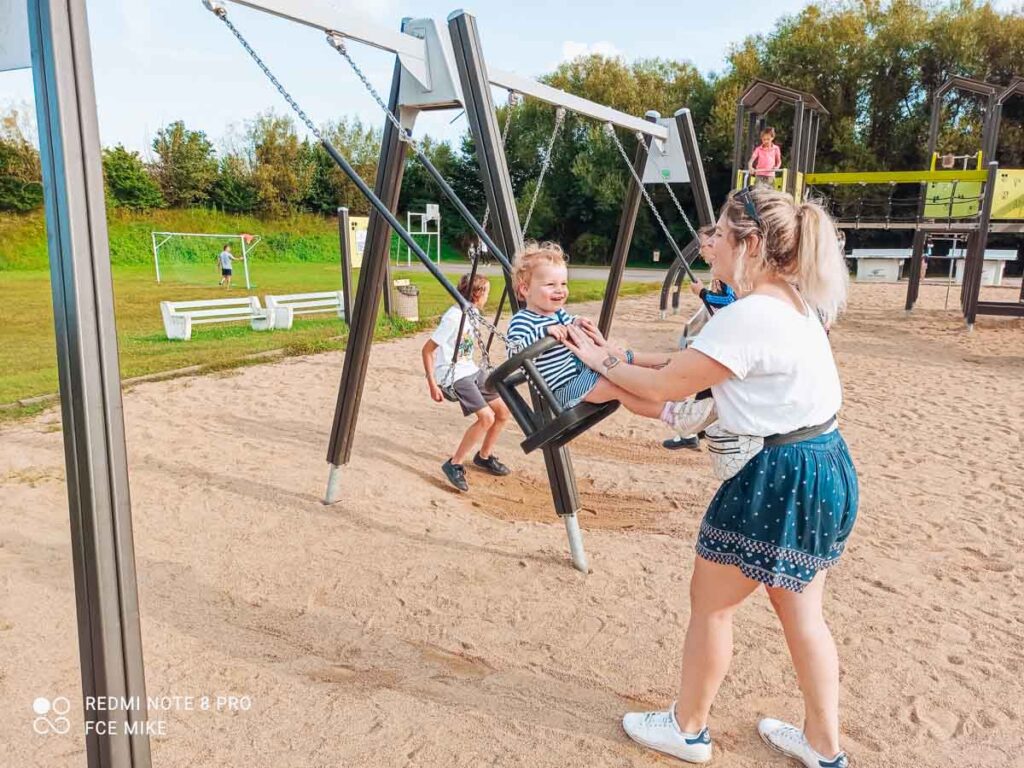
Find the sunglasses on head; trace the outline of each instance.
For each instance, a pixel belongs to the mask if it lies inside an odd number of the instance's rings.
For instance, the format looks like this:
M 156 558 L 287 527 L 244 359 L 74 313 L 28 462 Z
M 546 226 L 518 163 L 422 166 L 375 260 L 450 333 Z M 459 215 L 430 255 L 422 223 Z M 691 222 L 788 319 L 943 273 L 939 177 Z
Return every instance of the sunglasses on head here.
M 759 227 L 762 226 L 762 222 L 757 212 L 755 204 L 752 197 L 751 187 L 746 187 L 735 194 L 734 198 L 743 202 L 744 206 L 745 212 Z

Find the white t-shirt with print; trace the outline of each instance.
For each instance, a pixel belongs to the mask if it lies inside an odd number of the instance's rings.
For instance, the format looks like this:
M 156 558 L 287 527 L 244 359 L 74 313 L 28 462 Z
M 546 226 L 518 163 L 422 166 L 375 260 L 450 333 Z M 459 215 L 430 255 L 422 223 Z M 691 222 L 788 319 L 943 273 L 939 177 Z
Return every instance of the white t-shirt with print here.
M 438 346 L 434 353 L 435 377 L 438 384 L 450 383 L 477 373 L 480 369 L 473 358 L 474 342 L 468 318 L 464 324 L 458 359 L 455 367 L 454 376 L 446 382 L 446 376 L 453 357 L 455 343 L 463 313 L 461 307 L 453 306 L 445 312 L 431 338 Z
M 804 316 L 789 303 L 774 297 L 755 294 L 743 298 L 720 310 L 709 320 L 691 346 L 730 369 L 734 376 L 711 388 L 721 428 L 735 434 L 762 436 L 785 433 L 823 423 L 838 412 L 842 402 L 841 384 L 827 335 L 815 313 L 808 308 Z

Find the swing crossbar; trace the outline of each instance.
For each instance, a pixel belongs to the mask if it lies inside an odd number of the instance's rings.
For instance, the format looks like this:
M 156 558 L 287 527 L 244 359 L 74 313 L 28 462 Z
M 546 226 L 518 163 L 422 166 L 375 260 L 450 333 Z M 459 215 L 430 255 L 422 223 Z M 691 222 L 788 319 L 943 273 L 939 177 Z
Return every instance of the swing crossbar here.
M 393 31 L 363 20 L 357 14 L 345 13 L 325 0 L 230 0 L 234 3 L 352 40 L 398 55 L 403 65 L 429 92 L 432 82 L 459 82 L 445 56 L 437 54 L 426 41 L 407 33 Z M 664 142 L 670 135 L 665 127 L 551 87 L 512 72 L 488 68 L 490 83 L 496 86 L 514 91 L 595 119 L 603 123 L 610 122 L 621 128 L 644 133 Z M 438 34 L 447 35 L 446 25 L 437 25 Z M 460 94 L 459 107 L 465 106 Z

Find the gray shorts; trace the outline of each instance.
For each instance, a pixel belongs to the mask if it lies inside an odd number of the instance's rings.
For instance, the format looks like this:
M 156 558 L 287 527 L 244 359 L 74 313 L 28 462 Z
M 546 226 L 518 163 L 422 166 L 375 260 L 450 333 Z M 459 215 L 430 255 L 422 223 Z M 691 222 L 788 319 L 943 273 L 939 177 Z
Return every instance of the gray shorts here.
M 483 370 L 479 370 L 476 374 L 464 377 L 454 382 L 453 388 L 458 398 L 464 417 L 473 414 L 488 406 L 487 404 L 498 398 L 498 394 L 492 390 L 487 389 L 485 384 L 487 376 Z

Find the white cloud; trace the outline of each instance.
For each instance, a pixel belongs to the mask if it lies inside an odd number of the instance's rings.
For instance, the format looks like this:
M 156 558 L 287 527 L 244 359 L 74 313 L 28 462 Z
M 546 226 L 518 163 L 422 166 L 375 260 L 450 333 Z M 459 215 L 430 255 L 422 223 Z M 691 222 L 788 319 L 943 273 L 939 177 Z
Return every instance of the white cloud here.
M 568 61 L 581 56 L 596 54 L 611 58 L 624 58 L 623 52 L 612 43 L 608 41 L 599 41 L 592 43 L 587 43 L 572 41 L 565 41 L 562 45 L 562 61 Z

